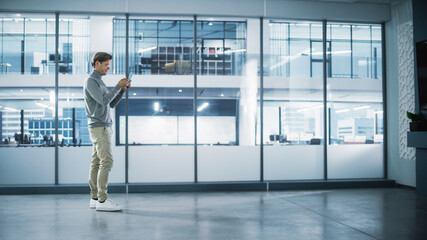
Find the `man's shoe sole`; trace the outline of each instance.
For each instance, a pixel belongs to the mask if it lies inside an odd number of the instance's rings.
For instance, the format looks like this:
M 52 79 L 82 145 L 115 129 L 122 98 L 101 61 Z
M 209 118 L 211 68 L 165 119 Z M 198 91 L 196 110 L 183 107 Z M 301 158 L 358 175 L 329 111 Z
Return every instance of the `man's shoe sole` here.
M 102 209 L 96 208 L 96 211 L 102 211 L 111 212 L 122 211 L 122 209 Z

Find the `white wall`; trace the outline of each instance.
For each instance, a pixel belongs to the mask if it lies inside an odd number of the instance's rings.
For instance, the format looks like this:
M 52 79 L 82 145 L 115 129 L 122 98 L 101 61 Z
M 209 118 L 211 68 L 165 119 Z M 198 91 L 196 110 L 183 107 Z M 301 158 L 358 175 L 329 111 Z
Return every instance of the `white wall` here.
M 101 3 L 94 1 L 76 0 L 72 1 L 46 0 L 17 0 L 15 1 L 1 1 L 0 9 L 11 11 L 30 11 L 34 12 L 41 11 L 56 12 L 54 11 L 68 12 L 115 13 L 131 13 L 153 15 L 202 15 L 260 17 L 274 17 L 298 19 L 324 19 L 331 20 L 381 22 L 390 20 L 390 6 L 383 4 L 349 3 L 339 3 L 310 1 L 258 0 L 181 0 L 178 5 L 175 0 L 161 0 L 157 1 L 145 0 L 106 0 Z
M 383 144 L 344 144 L 342 145 L 328 145 L 328 178 L 331 179 L 360 178 L 381 178 L 384 176 L 383 157 Z
M 55 161 L 54 154 L 55 148 L 51 147 L 30 147 L 22 148 L 2 147 L 0 150 L 0 184 L 55 184 Z
M 194 182 L 194 146 L 129 146 L 129 183 L 150 182 Z
M 410 186 L 416 186 L 415 177 L 415 161 L 406 159 L 401 159 L 399 156 L 399 123 L 399 84 L 398 61 L 397 26 L 412 20 L 412 5 L 410 0 L 402 1 L 393 5 L 391 9 L 391 21 L 386 23 L 386 43 L 387 95 L 387 110 L 388 134 L 387 138 L 388 142 L 388 150 L 387 154 L 388 162 L 388 178 L 396 181 L 397 183 Z
M 286 146 L 264 146 L 264 174 L 265 180 L 296 180 L 319 179 L 323 179 L 323 145 L 290 145 Z
M 260 146 L 198 146 L 198 181 L 259 181 L 260 177 Z

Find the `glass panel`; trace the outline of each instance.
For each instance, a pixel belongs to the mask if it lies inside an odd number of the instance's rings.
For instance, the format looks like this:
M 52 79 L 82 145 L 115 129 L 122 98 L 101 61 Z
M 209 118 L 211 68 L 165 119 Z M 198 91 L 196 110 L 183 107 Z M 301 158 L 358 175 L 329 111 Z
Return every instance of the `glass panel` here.
M 53 16 L 48 14 L 36 14 L 0 13 L 1 36 L 0 82 L 7 83 L 0 91 L 0 128 L 1 144 L 0 153 L 1 157 L 0 184 L 54 184 L 54 150 L 53 146 L 54 134 L 54 104 L 54 94 L 52 95 L 54 88 L 54 75 L 41 75 L 46 73 L 43 63 L 47 60 L 48 53 L 55 46 L 47 46 L 54 37 L 54 25 Z M 16 169 L 20 169 L 20 174 L 16 174 Z M 33 156 L 37 156 L 36 160 Z
M 328 24 L 327 29 L 327 41 L 331 43 L 331 48 L 327 50 L 330 55 L 331 53 L 331 60 L 330 69 L 328 72 L 328 77 L 339 78 L 352 78 L 352 73 L 351 42 L 351 29 L 350 25 L 340 24 Z
M 197 113 L 198 171 L 199 181 L 222 181 L 259 180 L 260 174 L 259 170 L 260 148 L 256 143 L 257 135 L 257 127 L 259 96 L 259 79 L 258 75 L 259 63 L 259 45 L 255 45 L 250 49 L 246 49 L 246 41 L 243 26 L 253 29 L 260 25 L 258 19 L 249 19 L 245 22 L 227 20 L 227 21 L 216 18 L 214 22 L 201 19 L 203 29 L 197 41 L 201 49 L 201 64 L 198 79 L 197 100 Z M 253 30 L 253 36 L 259 36 L 259 30 Z M 205 29 L 216 28 L 215 33 Z
M 111 36 L 113 31 L 112 16 L 60 15 L 59 38 L 59 93 L 58 97 L 59 141 L 59 182 L 64 184 L 79 183 L 87 183 L 88 173 L 92 151 L 92 143 L 89 133 L 88 121 L 85 107 L 84 92 L 85 81 L 94 70 L 91 64 L 91 59 L 96 50 L 111 53 L 113 44 Z M 110 174 L 109 183 L 123 183 L 125 178 L 124 161 L 116 161 Z M 116 74 L 111 68 L 102 79 L 106 86 L 111 90 L 124 75 Z M 112 148 L 114 160 L 123 158 L 124 154 L 124 149 L 113 144 Z M 110 112 L 113 122 L 113 128 L 116 123 L 114 116 L 114 108 L 110 108 Z M 91 42 L 93 43 L 102 42 L 102 45 L 96 44 L 91 46 Z M 112 66 L 115 59 L 112 59 L 109 66 Z M 113 132 L 112 142 L 115 138 L 115 131 Z M 107 26 L 112 26 L 109 30 Z M 102 28 L 102 32 L 98 30 Z
M 323 137 L 324 133 L 323 120 L 323 47 L 321 30 L 322 23 L 312 22 L 289 22 L 272 20 L 265 23 L 270 25 L 268 42 L 270 46 L 270 54 L 265 56 L 264 99 L 264 124 L 263 128 L 264 154 L 264 172 L 266 180 L 318 179 L 323 179 Z
M 154 19 L 130 19 L 130 39 L 129 43 L 130 67 L 129 71 L 139 75 L 162 75 L 166 74 L 189 75 L 193 72 L 191 63 L 193 55 L 192 53 L 193 45 L 193 25 L 191 21 L 183 20 L 158 20 Z M 119 40 L 125 37 L 125 19 L 114 19 L 114 31 L 113 36 L 116 47 L 114 49 L 115 54 L 120 54 L 118 60 L 124 63 L 124 40 Z M 117 64 L 116 62 L 115 66 L 118 72 L 125 73 L 124 64 Z
M 328 75 L 328 84 L 327 94 L 329 118 L 328 171 L 329 178 L 374 178 L 383 177 L 383 114 L 382 81 L 381 77 L 378 73 L 378 65 L 382 65 L 375 49 L 381 49 L 381 40 L 377 34 L 374 40 L 373 29 L 381 29 L 381 25 L 359 25 L 332 23 L 326 28 L 334 34 L 328 33 L 332 37 L 327 40 L 332 42 L 332 68 L 327 68 L 333 73 Z M 351 51 L 345 55 L 346 61 L 341 61 L 341 69 L 351 69 L 345 74 L 336 74 L 336 68 L 334 64 L 335 50 L 333 46 L 336 41 L 347 45 L 346 50 L 340 48 L 340 51 Z M 357 155 L 346 153 L 357 151 Z
M 134 24 L 137 32 L 130 29 L 130 58 L 132 77 L 132 87 L 129 91 L 129 116 L 128 120 L 129 134 L 128 141 L 131 146 L 129 150 L 129 178 L 129 182 L 194 182 L 194 146 L 194 135 L 193 92 L 194 78 L 192 74 L 193 44 L 192 38 L 194 34 L 192 21 L 182 19 L 158 20 L 154 17 L 150 19 L 131 18 L 130 23 Z M 123 100 L 116 108 L 116 120 L 118 124 L 116 128 L 119 134 L 116 140 L 117 144 L 122 145 L 126 143 L 126 107 Z M 155 75 L 169 75 L 164 77 Z M 118 21 L 114 24 L 123 24 Z M 118 44 L 125 45 L 124 41 Z M 113 38 L 117 38 L 115 32 Z
M 175 38 L 175 39 L 180 37 L 180 22 L 176 21 L 160 21 L 158 22 L 159 30 L 159 37 L 162 38 Z

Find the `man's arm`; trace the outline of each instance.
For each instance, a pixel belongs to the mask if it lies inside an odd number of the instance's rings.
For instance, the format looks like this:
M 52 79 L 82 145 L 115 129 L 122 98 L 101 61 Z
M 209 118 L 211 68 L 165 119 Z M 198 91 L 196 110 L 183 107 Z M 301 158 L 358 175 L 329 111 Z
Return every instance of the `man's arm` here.
M 125 91 L 124 90 L 120 90 L 120 91 L 116 96 L 110 103 L 110 108 L 114 108 L 120 101 Z
M 111 91 L 107 91 L 105 94 L 100 88 L 100 87 L 96 81 L 92 79 L 88 79 L 86 89 L 90 95 L 95 101 L 104 106 L 105 106 L 111 103 L 119 92 L 121 87 L 115 86 Z

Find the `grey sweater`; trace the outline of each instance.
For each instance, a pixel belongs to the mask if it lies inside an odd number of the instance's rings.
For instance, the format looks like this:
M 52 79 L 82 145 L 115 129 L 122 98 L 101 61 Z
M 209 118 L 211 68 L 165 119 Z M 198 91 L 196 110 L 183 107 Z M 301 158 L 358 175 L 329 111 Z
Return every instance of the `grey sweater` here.
M 102 75 L 98 71 L 94 70 L 87 80 L 85 82 L 83 90 L 84 91 L 85 103 L 86 114 L 88 118 L 88 124 L 89 128 L 111 126 L 112 124 L 112 120 L 110 114 L 110 108 L 114 108 L 120 101 L 123 95 L 124 91 L 120 89 L 120 87 L 116 86 L 109 91 L 102 79 L 101 80 Z

